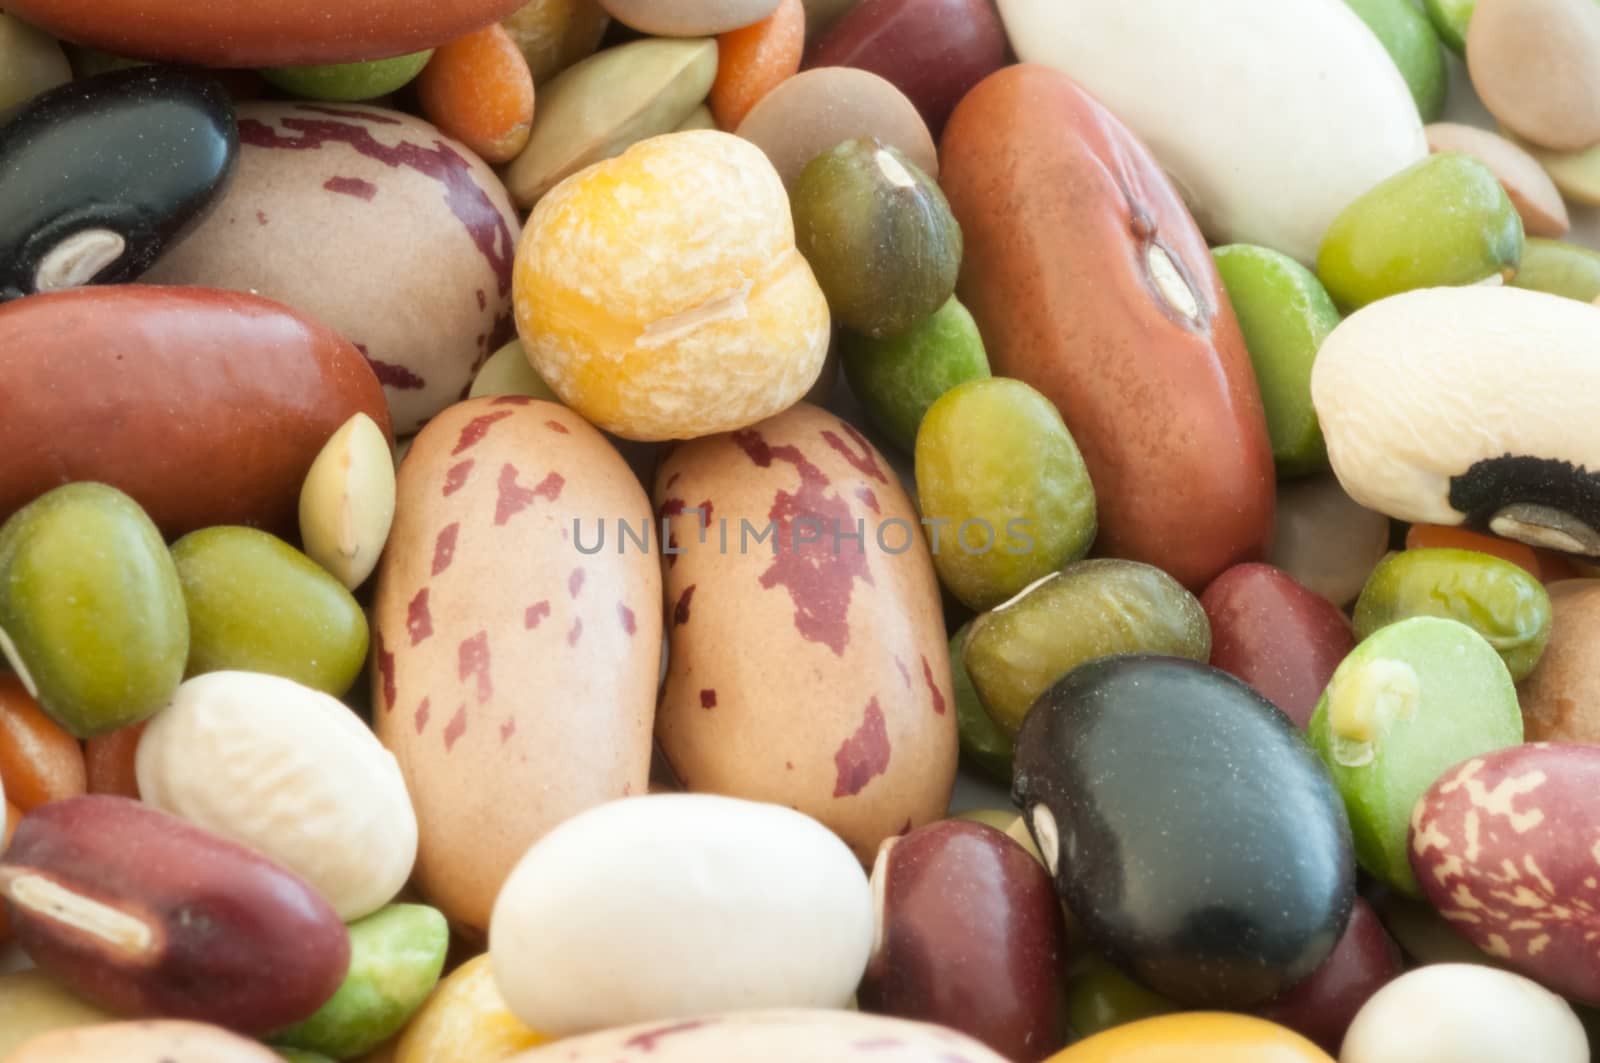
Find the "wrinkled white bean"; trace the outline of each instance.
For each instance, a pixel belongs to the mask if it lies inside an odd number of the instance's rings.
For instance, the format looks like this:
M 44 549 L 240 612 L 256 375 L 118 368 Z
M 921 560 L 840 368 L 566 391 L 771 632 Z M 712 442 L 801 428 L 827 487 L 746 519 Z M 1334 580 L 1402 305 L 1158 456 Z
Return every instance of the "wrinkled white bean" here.
M 417 849 L 417 821 L 396 761 L 358 717 L 336 699 L 284 678 L 245 672 L 215 672 L 187 680 L 170 705 L 155 716 L 141 738 L 135 761 L 141 796 L 148 803 L 266 855 L 308 880 L 347 922 L 368 914 L 392 900 L 409 878 Z

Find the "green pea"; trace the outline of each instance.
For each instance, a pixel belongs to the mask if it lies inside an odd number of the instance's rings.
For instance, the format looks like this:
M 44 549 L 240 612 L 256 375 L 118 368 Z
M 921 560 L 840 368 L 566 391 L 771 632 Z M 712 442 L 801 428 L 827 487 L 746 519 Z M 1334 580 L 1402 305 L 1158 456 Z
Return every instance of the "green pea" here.
M 469 398 L 505 395 L 523 395 L 557 403 L 561 401 L 532 367 L 521 340 L 512 340 L 496 351 L 483 365 L 475 377 L 469 390 Z
M 974 619 L 961 654 L 985 710 L 1008 735 L 1014 737 L 1035 700 L 1071 669 L 1099 658 L 1120 654 L 1145 653 L 1184 657 L 1205 663 L 1210 657 L 1211 635 L 1208 620 L 1198 600 L 1178 582 L 1157 567 L 1117 558 L 1080 561 L 1042 580 L 1012 600 Z
M 321 1053 L 286 1047 L 277 1047 L 273 1049 L 277 1055 L 291 1063 L 334 1063 L 333 1058 Z
M 286 543 L 257 529 L 224 525 L 195 532 L 179 540 L 172 549 L 188 610 L 192 632 L 187 672 L 190 676 L 225 670 L 249 671 L 285 677 L 338 697 L 351 687 L 366 661 L 369 633 L 365 615 L 349 591 L 332 575 Z
M 49 717 L 81 739 L 142 721 L 166 705 L 181 682 L 190 634 L 178 575 L 158 530 L 138 504 L 120 490 L 101 484 L 73 483 L 54 489 L 14 514 L 0 529 L 0 649 Z
M 1424 0 L 1425 12 L 1443 43 L 1459 55 L 1465 55 L 1466 37 L 1471 17 L 1478 0 Z
M 962 659 L 962 649 L 971 626 L 970 622 L 955 633 L 950 642 L 950 654 L 953 671 L 953 688 L 961 753 L 966 759 L 992 778 L 1009 785 L 1012 777 L 1014 742 L 995 722 L 983 707 Z
M 1292 258 L 1270 249 L 1248 245 L 1232 245 L 1214 249 L 1216 265 L 1240 324 L 1262 396 L 1277 471 L 1281 477 L 1299 476 L 1326 468 L 1329 460 L 1310 392 L 1311 369 L 1320 344 L 1341 320 L 1332 300 L 1314 274 Z
M 1088 552 L 1098 527 L 1094 490 L 1083 458 L 1054 405 L 1035 389 L 1018 380 L 991 378 L 960 384 L 935 402 L 922 421 L 915 447 L 915 476 L 922 517 L 929 528 L 935 566 L 944 587 L 975 611 L 993 607 Z
M 914 450 L 918 428 L 929 407 L 951 388 L 968 381 L 989 378 L 991 373 L 981 336 L 971 315 L 954 296 L 941 309 L 903 335 L 880 341 L 852 332 L 844 332 L 840 342 L 844 372 L 852 390 L 870 417 L 896 447 L 909 454 Z
M 791 196 L 798 247 L 812 268 L 836 319 L 850 329 L 878 339 L 901 335 L 938 311 L 953 294 L 962 257 L 962 233 L 938 185 L 897 149 L 869 137 L 844 142 L 809 162 L 795 181 Z
M 1408 858 L 1408 833 L 1412 809 L 1429 787 L 1448 769 L 1482 753 L 1518 744 L 1524 739 L 1522 717 L 1511 676 L 1496 650 L 1472 629 L 1456 621 L 1434 617 L 1413 617 L 1380 629 L 1358 645 L 1337 668 L 1313 715 L 1306 736 L 1328 767 L 1348 811 L 1358 862 L 1368 873 L 1409 896 L 1420 895 Z
M 1514 563 L 1488 554 L 1463 549 L 1429 548 L 1400 551 L 1384 559 L 1372 572 L 1353 610 L 1356 635 L 1364 639 L 1382 627 L 1413 616 L 1434 616 L 1456 620 L 1473 629 L 1497 650 L 1516 683 L 1530 675 L 1549 640 L 1553 608 L 1544 587 L 1535 577 Z
M 1520 260 L 1523 243 L 1522 222 L 1500 182 L 1484 164 L 1468 156 L 1454 153 L 1434 154 L 1382 182 L 1344 209 L 1328 228 L 1319 253 L 1316 273 L 1338 306 L 1350 311 L 1385 297 L 1420 288 L 1467 285 L 1512 277 Z
M 298 97 L 335 102 L 354 102 L 373 99 L 397 91 L 419 75 L 432 56 L 432 50 L 387 59 L 340 64 L 271 68 L 260 70 L 262 77 L 275 86 Z
M 1520 266 L 1512 282 L 1516 287 L 1540 291 L 1586 302 L 1593 302 L 1600 294 L 1600 253 L 1588 248 L 1558 240 L 1539 238 L 1527 238 Z
M 27 102 L 35 96 L 66 83 L 72 79 L 72 72 L 62 48 L 52 37 L 11 15 L 0 12 L 0 113 L 4 113 Z
M 438 910 L 423 905 L 393 904 L 349 925 L 351 956 L 349 970 L 339 989 L 315 1014 L 271 1038 L 277 1045 L 318 1053 L 344 1061 L 368 1053 L 399 1032 L 432 991 L 441 974 L 450 942 L 447 922 Z
M 1436 121 L 1443 111 L 1449 83 L 1440 37 L 1429 17 L 1417 8 L 1413 0 L 1344 0 L 1368 26 L 1394 61 L 1410 90 L 1424 124 Z
M 1140 985 L 1109 963 L 1097 957 L 1091 960 L 1086 969 L 1068 982 L 1066 1007 L 1069 1026 L 1077 1037 L 1086 1038 L 1115 1027 L 1180 1010 L 1179 1006 Z

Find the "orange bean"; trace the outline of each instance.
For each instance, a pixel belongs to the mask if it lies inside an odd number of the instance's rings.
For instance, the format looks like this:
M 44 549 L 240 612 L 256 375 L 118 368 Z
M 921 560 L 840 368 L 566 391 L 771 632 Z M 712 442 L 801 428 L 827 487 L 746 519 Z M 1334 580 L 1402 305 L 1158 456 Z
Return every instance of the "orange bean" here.
M 805 11 L 801 0 L 781 0 L 774 13 L 762 22 L 723 34 L 718 39 L 718 70 L 709 98 L 709 104 L 721 129 L 732 132 L 753 106 L 772 89 L 799 71 L 805 45 Z
M 525 148 L 531 131 L 535 102 L 534 81 L 526 60 L 506 28 L 496 23 L 438 48 L 416 82 L 418 98 L 425 115 L 444 132 L 459 139 L 491 165 L 511 161 Z
M 1524 544 L 1455 527 L 1421 524 L 1416 524 L 1408 531 L 1405 544 L 1407 549 L 1434 548 L 1449 548 L 1470 550 L 1490 554 L 1514 563 L 1537 577 L 1542 574 L 1538 556 L 1532 548 Z
M 136 799 L 140 798 L 135 769 L 135 756 L 139 739 L 147 725 L 144 721 L 88 740 L 85 747 L 88 791 L 95 794 L 108 794 Z
M 15 674 L 0 675 L 0 775 L 5 781 L 7 799 L 25 813 L 48 802 L 83 794 L 86 788 L 85 766 L 82 749 L 77 740 L 46 716 Z

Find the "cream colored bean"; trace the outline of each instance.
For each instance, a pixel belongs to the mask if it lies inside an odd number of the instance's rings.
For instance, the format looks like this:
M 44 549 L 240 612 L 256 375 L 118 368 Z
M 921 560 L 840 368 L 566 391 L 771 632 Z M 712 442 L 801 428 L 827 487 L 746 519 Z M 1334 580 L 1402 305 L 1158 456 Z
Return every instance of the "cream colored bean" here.
M 59 1031 L 33 1039 L 6 1058 L 6 1063 L 194 1063 L 281 1063 L 280 1058 L 265 1046 L 215 1026 L 186 1021 L 154 1020 L 112 1023 Z
M 1584 1028 L 1566 1001 L 1524 977 L 1478 964 L 1437 964 L 1419 968 L 1393 981 L 1366 1002 L 1347 1031 L 1340 1055 L 1340 1063 L 1532 1063 L 1585 1063 L 1590 1056 Z
M 868 878 L 847 847 L 819 823 L 787 808 L 715 796 L 670 794 L 635 798 L 607 804 L 570 819 L 530 849 L 504 885 L 491 920 L 489 942 L 495 976 L 511 1009 L 528 1027 L 557 1037 L 626 1025 L 722 1011 L 784 1007 L 841 1007 L 850 999 L 865 968 L 874 928 Z
M 141 739 L 135 760 L 139 789 L 144 801 L 266 855 L 304 878 L 323 895 L 346 922 L 371 913 L 393 899 L 408 880 L 417 852 L 417 822 L 395 759 L 357 716 L 335 699 L 283 678 L 242 672 L 216 672 L 185 681 L 172 702 L 152 720 Z

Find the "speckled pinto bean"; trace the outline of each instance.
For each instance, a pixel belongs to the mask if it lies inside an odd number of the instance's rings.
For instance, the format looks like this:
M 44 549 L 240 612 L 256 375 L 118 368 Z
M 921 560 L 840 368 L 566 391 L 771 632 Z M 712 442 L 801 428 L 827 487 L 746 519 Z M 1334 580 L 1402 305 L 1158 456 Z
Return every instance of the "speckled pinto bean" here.
M 1591 1005 L 1600 1005 L 1600 844 L 1600 746 L 1530 743 L 1475 757 L 1443 776 L 1418 802 L 1411 821 L 1411 863 L 1426 896 L 1460 934 L 1494 957 L 1567 997 Z
M 661 640 L 660 574 L 656 557 L 638 550 L 579 552 L 574 521 L 591 530 L 599 520 L 649 524 L 649 502 L 629 467 L 597 431 L 565 407 L 520 396 L 473 399 L 442 412 L 419 436 L 399 469 L 396 518 L 376 579 L 373 685 L 374 728 L 400 763 L 420 823 L 416 883 L 459 928 L 483 932 L 499 887 L 528 846 L 561 821 L 597 803 L 647 791 Z
M 949 797 L 958 755 L 951 672 L 936 580 L 918 518 L 889 465 L 857 430 L 825 411 L 803 404 L 751 428 L 679 445 L 658 468 L 655 491 L 656 512 L 670 525 L 669 553 L 663 552 L 671 653 L 656 729 L 663 751 L 688 789 L 789 805 L 817 818 L 840 834 L 864 862 L 873 860 L 880 841 L 941 817 Z
M 384 386 L 397 433 L 408 435 L 451 402 L 465 397 L 475 370 L 511 335 L 512 261 L 520 226 L 499 178 L 470 149 L 419 118 L 382 108 L 351 104 L 260 102 L 242 105 L 238 113 L 240 152 L 237 174 L 208 219 L 160 261 L 145 279 L 154 283 L 210 286 L 250 291 L 275 299 L 330 326 L 361 349 Z

